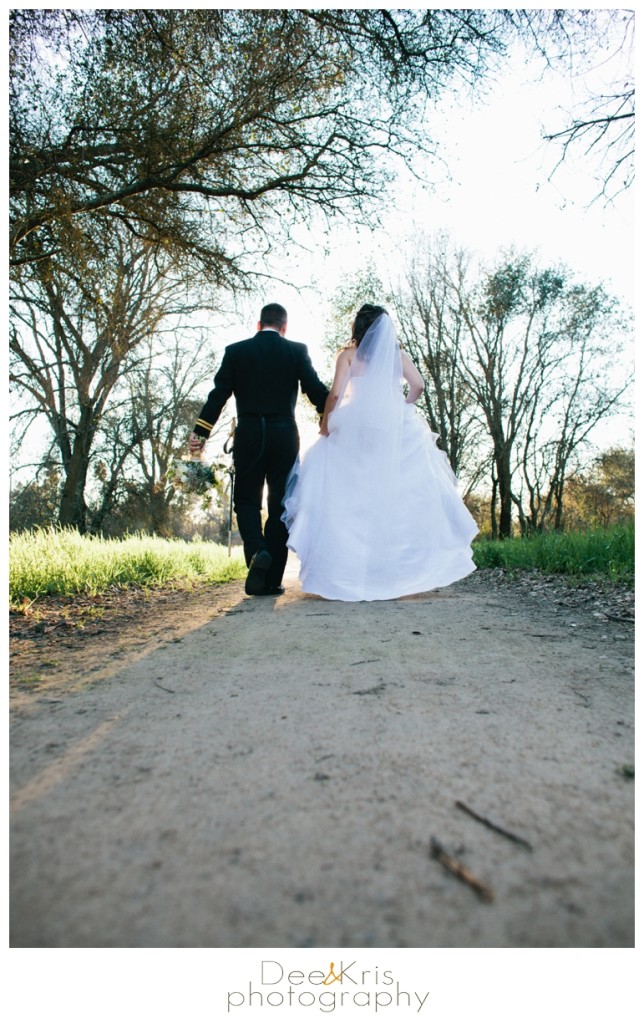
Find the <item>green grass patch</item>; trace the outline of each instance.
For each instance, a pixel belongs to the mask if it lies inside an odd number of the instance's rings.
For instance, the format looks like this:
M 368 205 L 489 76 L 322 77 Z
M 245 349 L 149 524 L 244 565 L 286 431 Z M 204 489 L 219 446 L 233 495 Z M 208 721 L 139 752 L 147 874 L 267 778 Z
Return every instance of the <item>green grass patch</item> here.
M 99 594 L 112 587 L 178 585 L 194 582 L 223 583 L 242 578 L 247 573 L 241 548 L 234 548 L 229 558 L 226 546 L 205 542 L 189 542 L 137 535 L 120 540 L 113 540 L 82 536 L 76 530 L 48 529 L 21 532 L 11 536 L 9 553 L 10 599 L 12 604 L 43 595 Z
M 562 574 L 573 577 L 593 576 L 620 582 L 634 582 L 634 554 L 635 540 L 633 524 L 606 529 L 583 532 L 559 533 L 544 533 L 525 538 L 511 538 L 503 541 L 479 540 L 473 544 L 474 558 L 477 568 L 502 567 L 508 569 L 524 569 L 535 568 L 550 574 Z

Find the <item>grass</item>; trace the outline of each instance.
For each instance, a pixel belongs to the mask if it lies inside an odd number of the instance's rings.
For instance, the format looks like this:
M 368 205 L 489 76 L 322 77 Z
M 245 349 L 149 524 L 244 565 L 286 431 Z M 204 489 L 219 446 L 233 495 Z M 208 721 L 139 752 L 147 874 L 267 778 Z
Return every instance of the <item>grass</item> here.
M 473 545 L 475 563 L 478 568 L 501 567 L 509 569 L 536 568 L 550 574 L 562 574 L 572 577 L 600 577 L 617 582 L 632 582 L 634 578 L 634 524 L 584 532 L 556 533 L 546 533 L 526 538 L 513 538 L 502 541 L 480 540 Z
M 246 570 L 241 548 L 234 549 L 230 559 L 224 546 L 206 542 L 188 542 L 137 535 L 121 540 L 106 540 L 84 536 L 73 530 L 48 529 L 12 534 L 10 541 L 10 598 L 12 606 L 43 595 L 100 594 L 112 587 L 182 585 L 193 582 L 222 583 L 243 578 Z M 551 574 L 562 574 L 572 577 L 596 577 L 630 583 L 634 578 L 634 526 L 623 526 L 583 533 L 552 533 L 500 541 L 480 540 L 473 545 L 475 562 L 478 568 L 538 569 Z
M 76 530 L 48 529 L 13 534 L 10 539 L 9 558 L 10 598 L 12 605 L 44 595 L 100 594 L 111 587 L 181 585 L 193 582 L 222 583 L 242 578 L 246 572 L 241 548 L 234 548 L 230 558 L 226 546 L 205 542 L 189 542 L 137 535 L 121 540 L 107 540 L 80 535 Z

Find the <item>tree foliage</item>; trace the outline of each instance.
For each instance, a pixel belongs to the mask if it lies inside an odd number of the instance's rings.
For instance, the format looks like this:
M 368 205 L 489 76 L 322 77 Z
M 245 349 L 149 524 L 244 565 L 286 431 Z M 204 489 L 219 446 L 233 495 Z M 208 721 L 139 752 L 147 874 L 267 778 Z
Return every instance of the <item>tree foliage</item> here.
M 133 236 L 157 243 L 206 268 L 211 280 L 233 284 L 243 271 L 232 240 L 254 227 L 276 226 L 276 216 L 299 216 L 313 205 L 330 213 L 340 210 L 364 211 L 391 174 L 390 154 L 401 156 L 431 142 L 419 136 L 416 126 L 425 102 L 451 83 L 475 80 L 502 48 L 496 17 L 484 11 L 180 10 L 12 11 L 11 139 L 12 255 L 14 262 L 34 260 L 72 245 L 80 221 L 99 215 L 125 224 Z
M 9 505 L 9 527 L 12 532 L 16 532 L 54 525 L 58 520 L 58 513 L 60 497 L 60 475 L 55 465 L 46 464 L 43 473 L 38 475 L 36 479 L 23 483 L 11 489 Z
M 329 355 L 335 358 L 340 350 L 351 342 L 351 332 L 354 319 L 359 308 L 366 303 L 387 307 L 391 297 L 372 261 L 366 260 L 363 266 L 357 268 L 355 272 L 337 288 L 331 299 L 329 312 L 326 318 L 324 345 Z
M 314 206 L 330 214 L 339 210 L 368 213 L 392 173 L 391 155 L 409 159 L 419 148 L 434 152 L 426 106 L 452 87 L 482 88 L 512 43 L 520 39 L 549 66 L 579 73 L 617 52 L 629 54 L 634 16 L 627 11 L 309 9 L 183 10 L 15 10 L 11 11 L 10 146 L 11 250 L 14 265 L 73 247 L 75 239 L 97 216 L 123 222 L 134 236 L 158 243 L 220 283 L 241 283 L 248 268 L 241 257 L 253 229 L 276 231 L 281 219 L 305 214 Z M 563 143 L 563 153 L 580 144 L 606 159 L 604 193 L 631 184 L 634 119 L 632 73 L 620 63 L 619 80 L 592 94 L 561 128 L 546 135 Z
M 635 514 L 635 449 L 616 446 L 606 450 L 596 457 L 587 469 L 575 472 L 567 479 L 565 487 L 565 526 L 573 530 L 580 527 L 610 527 L 616 524 L 631 522 Z

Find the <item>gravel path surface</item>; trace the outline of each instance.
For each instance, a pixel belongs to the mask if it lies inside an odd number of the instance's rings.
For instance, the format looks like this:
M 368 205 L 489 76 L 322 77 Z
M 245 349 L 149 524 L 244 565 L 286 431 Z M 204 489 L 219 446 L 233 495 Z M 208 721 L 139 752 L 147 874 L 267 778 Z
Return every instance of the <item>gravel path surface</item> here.
M 22 679 L 17 659 L 12 720 L 11 945 L 26 947 L 623 947 L 634 944 L 633 626 L 620 613 L 607 618 L 593 596 L 483 571 L 450 588 L 403 600 L 365 604 L 330 603 L 301 593 L 292 569 L 285 596 L 247 599 L 241 583 L 183 596 L 181 609 L 147 611 L 153 624 L 133 643 L 117 645 L 100 635 L 53 658 L 46 681 Z M 488 899 L 429 853 L 432 838 L 492 893 Z M 468 814 L 456 801 L 518 838 L 519 843 Z

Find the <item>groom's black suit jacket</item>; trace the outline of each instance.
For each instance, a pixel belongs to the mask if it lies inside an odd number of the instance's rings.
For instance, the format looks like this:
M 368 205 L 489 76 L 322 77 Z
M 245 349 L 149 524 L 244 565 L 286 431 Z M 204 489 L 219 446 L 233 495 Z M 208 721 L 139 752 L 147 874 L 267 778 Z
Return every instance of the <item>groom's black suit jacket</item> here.
M 328 390 L 318 377 L 312 365 L 306 345 L 285 339 L 277 331 L 261 330 L 254 337 L 227 346 L 221 365 L 214 379 L 214 387 L 209 394 L 196 422 L 194 432 L 201 436 L 208 437 L 228 399 L 234 394 L 239 418 L 248 415 L 263 417 L 294 417 L 299 385 L 319 412 L 323 412 Z

